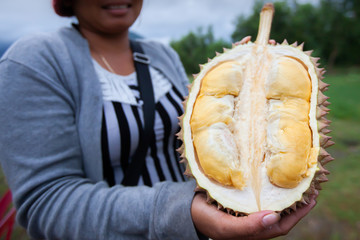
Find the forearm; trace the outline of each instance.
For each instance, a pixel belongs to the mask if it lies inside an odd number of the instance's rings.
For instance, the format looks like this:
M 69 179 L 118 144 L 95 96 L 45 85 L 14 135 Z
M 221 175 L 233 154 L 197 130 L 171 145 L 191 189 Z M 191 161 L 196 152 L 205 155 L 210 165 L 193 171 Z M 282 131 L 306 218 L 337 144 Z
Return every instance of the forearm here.
M 59 239 L 194 239 L 195 234 L 190 214 L 190 207 L 193 195 L 194 182 L 182 183 L 159 183 L 152 188 L 146 187 L 126 187 L 116 186 L 109 189 L 104 182 L 93 184 L 84 179 L 65 179 L 52 183 L 52 187 L 45 186 L 29 194 L 28 199 L 20 204 L 18 212 L 18 219 L 27 226 L 29 234 L 34 238 Z

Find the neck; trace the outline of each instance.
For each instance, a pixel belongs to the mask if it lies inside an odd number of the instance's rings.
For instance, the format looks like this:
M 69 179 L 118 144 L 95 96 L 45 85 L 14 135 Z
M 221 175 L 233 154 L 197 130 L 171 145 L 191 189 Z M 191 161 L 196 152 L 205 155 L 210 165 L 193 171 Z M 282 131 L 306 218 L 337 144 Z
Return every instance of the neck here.
M 119 53 L 130 50 L 130 46 L 129 42 L 128 31 L 124 31 L 120 33 L 114 34 L 105 34 L 89 30 L 80 26 L 79 28 L 81 33 L 88 41 L 91 50 L 100 51 L 104 53 L 109 52 L 115 52 Z
M 87 29 L 80 26 L 79 28 L 81 33 L 87 40 L 89 44 L 91 54 L 94 59 L 104 68 L 114 73 L 122 75 L 128 75 L 134 71 L 134 67 L 132 57 L 132 53 L 131 49 L 128 35 L 128 31 L 124 31 L 120 33 L 114 34 L 104 34 L 92 31 Z M 106 59 L 106 63 L 105 64 L 104 59 Z M 108 63 L 111 67 L 109 69 Z

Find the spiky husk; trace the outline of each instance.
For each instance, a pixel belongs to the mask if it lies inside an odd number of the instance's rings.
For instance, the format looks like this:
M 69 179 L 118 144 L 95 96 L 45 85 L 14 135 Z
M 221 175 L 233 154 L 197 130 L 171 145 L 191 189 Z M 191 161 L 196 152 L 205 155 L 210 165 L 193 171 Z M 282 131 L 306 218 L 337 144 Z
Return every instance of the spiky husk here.
M 320 58 L 312 57 L 313 50 L 303 51 L 304 43 L 299 44 L 296 42 L 290 45 L 286 39 L 281 43 L 277 43 L 277 45 L 287 45 L 299 49 L 309 56 L 313 65 L 314 65 L 318 80 L 318 93 L 316 117 L 318 122 L 318 129 L 320 137 L 320 151 L 318 157 L 317 170 L 309 188 L 304 192 L 302 198 L 287 208 L 282 210 L 280 214 L 285 215 L 297 210 L 297 208 L 310 204 L 310 196 L 322 189 L 320 184 L 328 181 L 327 175 L 331 173 L 323 167 L 327 164 L 335 159 L 325 150 L 325 149 L 333 145 L 332 137 L 327 135 L 332 131 L 328 129 L 331 122 L 326 117 L 330 110 L 330 109 L 326 107 L 330 106 L 329 97 L 325 96 L 324 92 L 328 90 L 329 84 L 323 82 L 325 72 L 326 72 L 324 68 L 319 68 L 320 63 L 318 62 Z M 224 207 L 210 196 L 206 190 L 198 186 L 197 186 L 194 192 L 202 192 L 206 194 L 208 203 L 216 205 L 218 209 L 235 216 L 245 216 L 249 214 L 245 213 L 239 212 Z M 189 177 L 194 178 L 189 167 L 189 165 L 184 153 L 184 143 L 182 143 L 181 147 L 176 150 L 181 154 L 181 162 L 186 163 L 186 170 L 184 174 Z M 178 118 L 181 129 L 177 136 L 179 140 L 183 141 L 183 120 L 184 114 Z M 183 102 L 184 110 L 187 103 L 187 96 Z M 223 53 L 227 53 L 230 49 L 223 48 Z M 187 86 L 190 92 L 193 84 Z M 231 48 L 235 48 L 238 44 L 233 44 Z M 193 74 L 194 80 L 199 74 Z M 200 71 L 203 69 L 204 65 L 200 65 Z M 216 57 L 222 54 L 217 52 L 216 52 Z M 209 63 L 212 59 L 208 59 Z

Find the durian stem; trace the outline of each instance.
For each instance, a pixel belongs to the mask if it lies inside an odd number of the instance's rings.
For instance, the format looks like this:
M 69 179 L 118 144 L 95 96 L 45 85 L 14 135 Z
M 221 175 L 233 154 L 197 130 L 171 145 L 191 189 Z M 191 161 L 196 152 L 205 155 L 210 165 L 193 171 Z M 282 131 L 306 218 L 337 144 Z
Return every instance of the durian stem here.
M 268 3 L 263 6 L 263 7 L 260 14 L 260 20 L 257 38 L 255 43 L 258 45 L 267 45 L 270 37 L 270 33 L 272 21 L 274 13 L 274 7 L 272 3 Z

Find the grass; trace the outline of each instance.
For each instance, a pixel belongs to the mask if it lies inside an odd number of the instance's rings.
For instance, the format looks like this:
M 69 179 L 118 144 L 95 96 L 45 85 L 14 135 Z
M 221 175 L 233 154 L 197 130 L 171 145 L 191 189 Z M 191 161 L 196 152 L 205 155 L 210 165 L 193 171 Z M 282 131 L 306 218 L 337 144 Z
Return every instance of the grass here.
M 326 94 L 332 98 L 330 107 L 331 111 L 329 117 L 335 120 L 338 119 L 345 119 L 358 121 L 360 118 L 360 97 L 359 93 L 360 85 L 360 71 L 354 70 L 348 72 L 335 73 L 326 78 L 325 77 L 325 81 L 331 84 L 329 89 Z
M 331 101 L 329 119 L 332 120 L 331 128 L 332 132 L 331 135 L 336 144 L 328 150 L 335 157 L 335 161 L 331 162 L 325 167 L 331 171 L 329 177 L 329 182 L 322 184 L 323 189 L 318 198 L 318 204 L 311 213 L 307 216 L 290 232 L 288 236 L 277 239 L 296 240 L 298 239 L 313 240 L 327 239 L 332 240 L 355 240 L 360 239 L 360 130 L 360 69 L 356 69 L 346 70 L 338 70 L 328 75 L 324 80 L 332 85 L 326 93 L 330 98 Z M 28 239 L 25 235 L 25 231 L 17 226 L 12 239 Z M 4 178 L 0 173 L 0 193 L 3 194 L 7 187 Z

